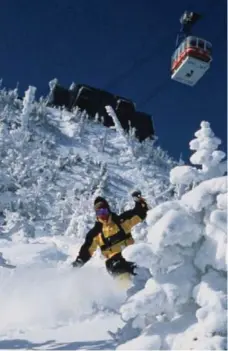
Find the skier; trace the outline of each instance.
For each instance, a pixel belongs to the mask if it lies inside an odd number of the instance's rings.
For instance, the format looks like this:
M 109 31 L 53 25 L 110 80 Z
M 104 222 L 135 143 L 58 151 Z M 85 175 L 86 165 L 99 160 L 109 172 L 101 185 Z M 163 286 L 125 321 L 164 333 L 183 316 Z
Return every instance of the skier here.
M 112 212 L 107 201 L 102 197 L 97 197 L 94 202 L 94 207 L 96 214 L 96 221 L 94 226 L 87 234 L 84 242 L 75 261 L 72 263 L 73 267 L 82 267 L 92 256 L 98 247 L 100 247 L 102 253 L 106 259 L 106 269 L 112 276 L 117 277 L 121 280 L 129 280 L 131 275 L 137 275 L 133 270 L 137 267 L 133 262 L 129 262 L 124 259 L 121 252 L 124 248 L 134 243 L 134 240 L 130 232 L 133 226 L 145 220 L 148 209 L 147 203 L 142 197 L 140 191 L 134 191 L 132 195 L 135 202 L 135 206 L 133 209 L 126 211 L 119 215 Z

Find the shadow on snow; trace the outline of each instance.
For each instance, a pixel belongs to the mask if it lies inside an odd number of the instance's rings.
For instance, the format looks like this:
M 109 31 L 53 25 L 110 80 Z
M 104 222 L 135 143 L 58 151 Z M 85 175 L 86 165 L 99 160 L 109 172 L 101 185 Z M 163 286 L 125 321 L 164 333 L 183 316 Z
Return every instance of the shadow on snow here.
M 4 340 L 0 341 L 0 349 L 3 350 L 9 349 L 13 350 L 18 349 L 16 350 L 23 349 L 28 349 L 61 350 L 78 350 L 82 349 L 95 350 L 113 350 L 116 348 L 115 343 L 111 340 L 106 340 L 88 341 L 82 342 L 84 341 L 76 342 L 78 341 L 67 343 L 68 342 L 57 343 L 53 340 L 49 340 L 45 342 L 37 343 L 22 339 L 14 339 L 10 340 Z M 47 347 L 50 346 L 50 349 Z

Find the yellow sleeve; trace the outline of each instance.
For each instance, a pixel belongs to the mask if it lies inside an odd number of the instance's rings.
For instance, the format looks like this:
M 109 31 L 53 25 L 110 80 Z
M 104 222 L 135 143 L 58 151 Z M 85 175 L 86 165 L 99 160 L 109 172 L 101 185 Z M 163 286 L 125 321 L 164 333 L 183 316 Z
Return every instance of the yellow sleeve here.
M 129 233 L 134 226 L 139 223 L 142 222 L 142 219 L 137 215 L 133 216 L 132 218 L 128 219 L 127 219 L 121 223 L 121 225 L 123 228 L 125 232 L 125 233 Z
M 96 250 L 98 246 L 97 237 L 94 237 L 89 248 L 89 252 L 90 256 L 92 256 Z

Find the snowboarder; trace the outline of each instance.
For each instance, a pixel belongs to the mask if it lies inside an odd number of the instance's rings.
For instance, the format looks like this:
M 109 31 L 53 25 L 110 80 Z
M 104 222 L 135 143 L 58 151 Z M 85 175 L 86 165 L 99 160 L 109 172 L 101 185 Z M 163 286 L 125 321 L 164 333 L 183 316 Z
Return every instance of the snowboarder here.
M 124 248 L 134 243 L 134 240 L 130 232 L 133 226 L 145 220 L 148 209 L 147 203 L 142 197 L 140 191 L 134 191 L 132 195 L 135 202 L 135 206 L 133 209 L 126 211 L 119 215 L 112 212 L 107 201 L 102 197 L 97 197 L 94 202 L 94 207 L 96 214 L 96 221 L 94 226 L 87 234 L 84 242 L 75 261 L 72 263 L 73 267 L 81 267 L 91 258 L 97 247 L 100 247 L 102 253 L 106 259 L 106 267 L 108 272 L 113 276 L 124 280 L 125 278 L 135 274 L 134 270 L 136 266 L 133 262 L 129 262 L 124 259 L 121 253 Z

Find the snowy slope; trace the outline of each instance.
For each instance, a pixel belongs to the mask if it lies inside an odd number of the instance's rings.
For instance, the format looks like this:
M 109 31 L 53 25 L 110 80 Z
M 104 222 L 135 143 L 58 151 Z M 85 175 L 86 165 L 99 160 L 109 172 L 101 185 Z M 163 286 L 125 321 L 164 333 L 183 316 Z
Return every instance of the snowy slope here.
M 79 231 L 78 236 L 83 236 L 94 219 L 91 213 L 95 196 L 99 194 L 106 196 L 116 211 L 122 210 L 124 206 L 131 206 L 132 202 L 129 193 L 136 188 L 140 188 L 150 203 L 154 204 L 154 198 L 167 190 L 169 186 L 169 172 L 174 162 L 158 147 L 154 147 L 151 141 L 140 144 L 133 138 L 128 138 L 124 135 L 93 121 L 88 121 L 85 115 L 77 111 L 73 114 L 63 111 L 47 108 L 42 102 L 32 104 L 34 92 L 31 87 L 27 94 L 31 94 L 30 101 L 27 97 L 23 103 L 15 98 L 16 92 L 0 92 L 0 104 L 2 120 L 0 131 L 0 151 L 2 156 L 0 184 L 4 191 L 0 194 L 0 209 L 7 208 L 10 212 L 8 221 L 8 228 L 14 227 L 16 222 L 23 230 L 28 232 L 28 236 L 48 234 L 74 234 Z M 81 229 L 82 224 L 86 222 L 86 229 Z M 12 221 L 12 209 L 15 214 Z M 158 197 L 157 202 L 163 199 Z M 26 217 L 26 223 L 22 220 Z
M 65 348 L 74 349 L 77 345 L 107 348 L 106 341 L 111 339 L 106 330 L 124 324 L 120 319 L 119 308 L 125 297 L 125 292 L 119 291 L 104 269 L 104 263 L 99 254 L 97 259 L 92 260 L 82 272 L 72 270 L 70 264 L 75 257 L 84 236 L 94 221 L 93 200 L 98 195 L 105 195 L 117 212 L 133 205 L 130 194 L 133 189 L 140 188 L 151 201 L 169 186 L 168 177 L 173 161 L 159 148 L 155 148 L 150 140 L 141 145 L 133 138 L 129 138 L 124 134 L 104 127 L 99 123 L 88 120 L 86 116 L 78 111 L 71 113 L 46 107 L 42 102 L 38 103 L 34 101 L 35 88 L 30 87 L 23 101 L 17 100 L 17 91 L 0 90 L 0 109 L 1 113 L 0 136 L 1 171 L 0 176 L 0 220 L 1 250 L 0 265 L 1 285 L 0 300 L 2 304 L 0 320 L 1 337 L 0 348 L 46 347 L 57 348 L 57 343 L 66 343 Z
M 225 349 L 226 337 L 226 238 L 227 178 L 217 173 L 218 178 L 210 179 L 208 171 L 205 180 L 197 176 L 193 187 L 188 175 L 199 174 L 192 168 L 176 169 L 171 175 L 172 186 L 169 179 L 171 169 L 176 165 L 164 152 L 150 141 L 140 144 L 132 137 L 125 135 L 117 123 L 115 131 L 88 119 L 79 111 L 71 113 L 46 107 L 42 101 L 38 103 L 34 101 L 35 88 L 30 87 L 23 101 L 18 100 L 16 91 L 0 91 L 0 279 L 0 349 L 47 349 L 51 350 L 130 349 L 183 349 Z M 132 231 L 137 243 L 124 251 L 125 257 L 148 269 L 152 275 L 140 289 L 130 294 L 119 287 L 107 273 L 99 252 L 80 270 L 72 269 L 70 264 L 75 257 L 86 233 L 94 222 L 93 201 L 98 194 L 107 197 L 116 212 L 132 207 L 131 190 L 141 188 L 151 208 L 147 217 L 147 223 L 139 225 Z M 112 339 L 109 330 L 115 333 Z M 188 183 L 184 182 L 187 173 Z
M 76 272 L 70 269 L 67 260 L 71 246 L 76 248 L 72 240 L 44 237 L 40 240 L 32 240 L 26 243 L 10 243 L 4 240 L 1 244 L 1 251 L 18 266 L 14 269 L 0 269 L 1 288 L 0 293 L 1 308 L 0 321 L 0 349 L 29 348 L 62 349 L 95 348 L 99 345 L 106 349 L 113 344 L 107 332 L 107 326 L 113 328 L 122 323 L 119 315 L 115 312 L 120 306 L 124 299 L 124 294 L 119 291 L 111 279 L 104 270 L 101 264 L 89 266 L 80 271 Z

